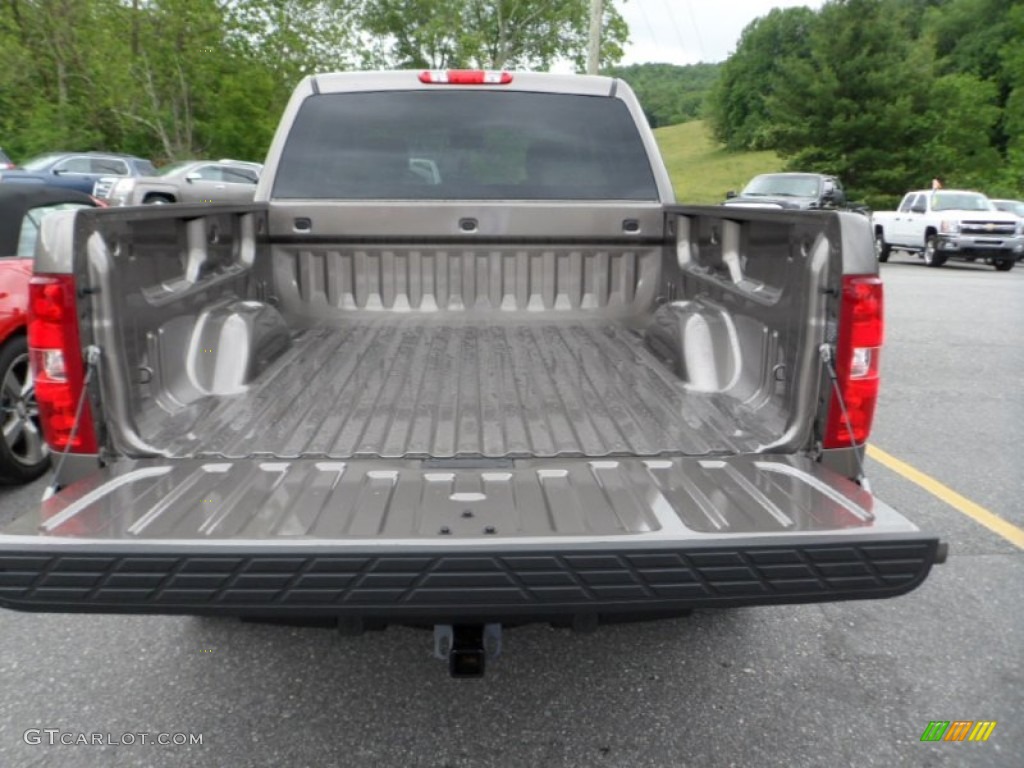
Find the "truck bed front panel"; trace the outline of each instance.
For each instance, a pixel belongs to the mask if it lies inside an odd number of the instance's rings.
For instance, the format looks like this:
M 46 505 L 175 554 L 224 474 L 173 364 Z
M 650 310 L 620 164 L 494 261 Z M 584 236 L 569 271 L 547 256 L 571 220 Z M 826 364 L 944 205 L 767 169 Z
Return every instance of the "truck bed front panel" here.
M 0 533 L 0 603 L 11 609 L 362 616 L 394 619 L 522 620 L 575 612 L 660 611 L 691 607 L 893 596 L 920 584 L 938 555 L 937 542 L 855 485 L 813 462 L 799 457 L 733 457 L 726 459 L 467 461 L 138 462 L 107 470 L 45 502 L 39 512 L 20 517 Z

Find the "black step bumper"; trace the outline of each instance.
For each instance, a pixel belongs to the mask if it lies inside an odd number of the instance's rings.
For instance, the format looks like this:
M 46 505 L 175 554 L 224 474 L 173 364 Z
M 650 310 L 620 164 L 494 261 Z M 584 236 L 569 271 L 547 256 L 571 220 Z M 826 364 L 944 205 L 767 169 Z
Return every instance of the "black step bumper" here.
M 761 545 L 755 541 L 730 546 L 541 548 L 512 550 L 412 548 L 388 553 L 279 545 L 271 547 L 141 545 L 51 546 L 0 550 L 0 606 L 27 611 L 247 615 L 284 618 L 310 616 L 419 622 L 502 622 L 543 621 L 574 615 L 661 614 L 696 608 L 834 601 L 899 596 L 917 587 L 946 553 L 938 540 L 919 533 L 886 541 L 858 541 L 850 537 L 800 537 L 799 543 Z

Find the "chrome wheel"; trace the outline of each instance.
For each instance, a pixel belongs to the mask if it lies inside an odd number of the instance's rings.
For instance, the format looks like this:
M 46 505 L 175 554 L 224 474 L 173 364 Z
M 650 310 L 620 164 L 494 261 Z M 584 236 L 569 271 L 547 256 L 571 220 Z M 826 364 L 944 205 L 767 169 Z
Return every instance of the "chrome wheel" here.
M 925 264 L 930 267 L 940 267 L 946 262 L 946 256 L 939 253 L 937 238 L 933 235 L 929 235 L 926 240 L 923 256 Z
M 24 467 L 34 467 L 46 460 L 50 451 L 43 440 L 39 419 L 39 412 L 34 390 L 34 384 L 27 352 L 14 357 L 5 370 L 0 388 L 0 429 L 9 457 Z
M 879 262 L 884 263 L 888 261 L 891 251 L 891 247 L 886 242 L 882 232 L 876 233 L 874 244 L 876 256 Z

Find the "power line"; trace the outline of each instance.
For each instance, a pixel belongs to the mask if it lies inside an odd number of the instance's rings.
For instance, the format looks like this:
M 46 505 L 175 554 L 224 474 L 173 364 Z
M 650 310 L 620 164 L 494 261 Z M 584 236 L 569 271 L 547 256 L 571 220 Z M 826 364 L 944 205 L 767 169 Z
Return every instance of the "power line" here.
M 675 0 L 678 2 L 685 2 L 686 6 L 694 32 L 701 60 L 705 59 L 703 43 L 690 0 Z M 675 15 L 668 4 L 668 0 L 661 0 L 667 14 L 681 50 L 686 52 L 687 46 L 680 28 L 675 19 Z
M 698 44 L 698 48 L 700 52 L 701 62 L 705 61 L 705 56 L 703 43 L 699 28 L 697 24 L 691 0 L 685 0 L 693 28 Z
M 685 42 L 681 33 L 680 29 L 676 23 L 674 15 L 667 3 L 667 0 L 662 0 L 664 6 L 677 39 L 681 50 L 685 51 L 686 47 Z
M 658 38 L 647 14 L 646 13 L 644 2 L 637 0 L 636 5 L 642 16 L 645 25 L 649 33 L 651 40 L 655 47 L 659 47 L 660 45 Z

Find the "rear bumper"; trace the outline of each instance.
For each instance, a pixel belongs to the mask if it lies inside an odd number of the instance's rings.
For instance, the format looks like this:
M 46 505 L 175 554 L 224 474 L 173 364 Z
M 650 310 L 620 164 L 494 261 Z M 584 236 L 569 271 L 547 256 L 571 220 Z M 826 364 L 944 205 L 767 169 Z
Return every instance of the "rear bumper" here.
M 796 537 L 787 542 L 758 543 L 756 536 L 724 546 L 523 547 L 438 550 L 432 547 L 383 553 L 351 549 L 343 554 L 324 547 L 154 546 L 50 546 L 45 549 L 0 549 L 0 606 L 31 611 L 245 615 L 268 617 L 331 616 L 339 618 L 441 623 L 539 621 L 578 616 L 670 613 L 694 608 L 814 602 L 899 596 L 919 586 L 943 553 L 937 540 L 924 534 L 899 536 L 883 542 L 845 537 Z
M 697 607 L 806 602 L 897 596 L 918 586 L 941 556 L 938 540 L 835 471 L 804 456 L 756 456 L 714 458 L 489 460 L 211 461 L 148 460 L 110 465 L 60 492 L 0 530 L 0 606 L 22 610 L 328 617 L 422 623 L 524 622 L 625 614 L 659 615 Z

